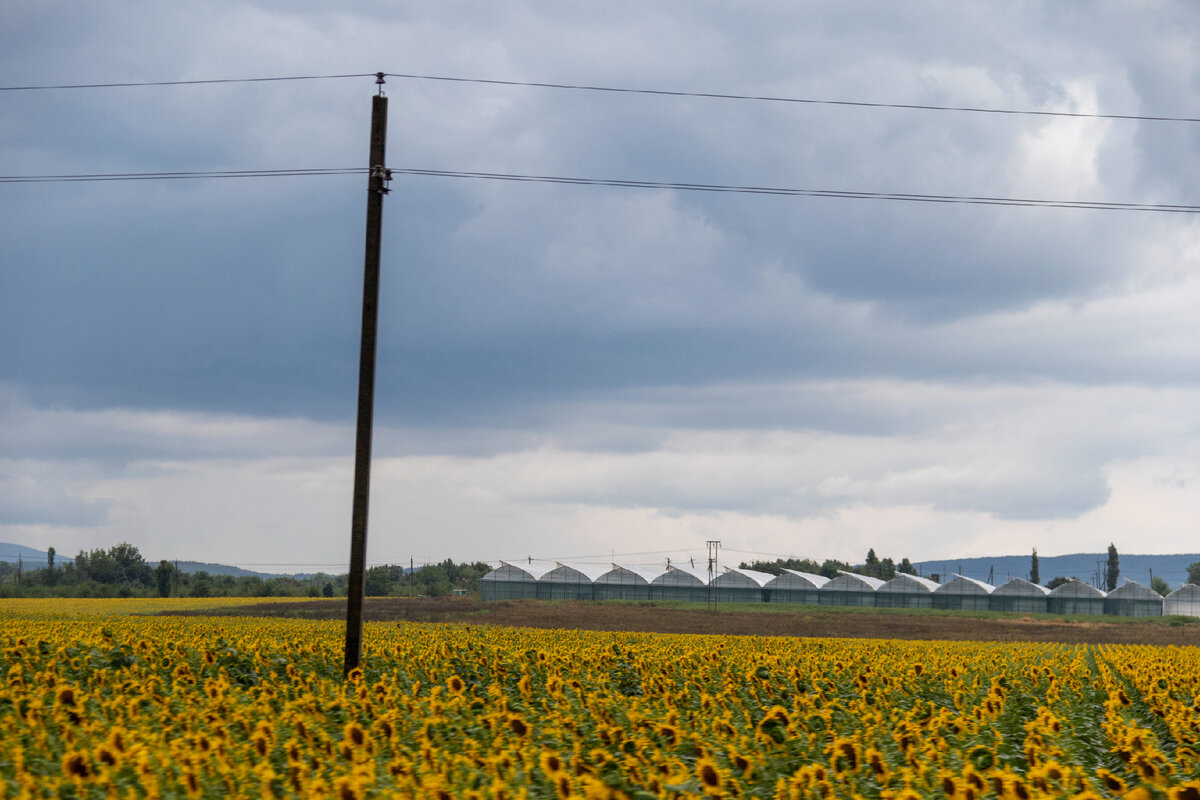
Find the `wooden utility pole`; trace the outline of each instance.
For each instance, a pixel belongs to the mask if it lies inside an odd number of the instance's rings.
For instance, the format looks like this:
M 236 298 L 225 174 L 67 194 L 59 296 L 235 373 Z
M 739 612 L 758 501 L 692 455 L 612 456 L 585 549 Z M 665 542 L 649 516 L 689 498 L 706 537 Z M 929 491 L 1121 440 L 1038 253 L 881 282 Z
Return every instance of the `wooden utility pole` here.
M 361 654 L 368 510 L 369 502 L 375 372 L 383 197 L 388 191 L 390 172 L 385 165 L 387 99 L 382 92 L 384 73 L 377 73 L 378 94 L 372 98 L 372 119 L 371 123 L 365 252 L 355 461 L 347 610 L 344 672 L 345 676 L 360 665 Z

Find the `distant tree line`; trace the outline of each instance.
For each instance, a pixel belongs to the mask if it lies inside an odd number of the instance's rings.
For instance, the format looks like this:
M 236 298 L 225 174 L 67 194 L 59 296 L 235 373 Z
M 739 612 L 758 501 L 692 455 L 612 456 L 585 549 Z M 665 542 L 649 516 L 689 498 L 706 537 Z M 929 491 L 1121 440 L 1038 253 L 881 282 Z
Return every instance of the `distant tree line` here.
M 46 564 L 34 564 L 0 562 L 0 597 L 343 597 L 347 595 L 348 575 L 317 574 L 302 576 L 281 575 L 275 576 L 212 574 L 205 571 L 187 572 L 177 569 L 173 562 L 162 560 L 156 565 L 147 562 L 135 546 L 124 542 L 107 549 L 81 550 L 72 561 L 57 563 L 55 547 L 48 548 Z M 393 565 L 370 567 L 366 576 L 366 593 L 371 596 L 402 595 L 438 596 L 451 594 L 457 589 L 477 595 L 480 578 L 491 569 L 485 563 L 459 564 L 448 559 L 437 564 L 424 565 L 415 569 Z

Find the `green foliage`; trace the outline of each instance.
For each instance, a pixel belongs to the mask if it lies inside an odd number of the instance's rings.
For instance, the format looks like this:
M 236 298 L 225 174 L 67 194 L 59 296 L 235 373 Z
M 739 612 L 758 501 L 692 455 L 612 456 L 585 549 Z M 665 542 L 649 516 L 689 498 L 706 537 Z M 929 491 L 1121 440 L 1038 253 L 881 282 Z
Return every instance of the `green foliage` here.
M 742 562 L 738 568 L 749 569 L 774 575 L 779 575 L 786 569 L 813 574 L 821 574 L 822 564 L 810 559 L 778 559 L 774 561 L 766 561 Z
M 1151 583 L 1150 588 L 1159 594 L 1164 597 L 1169 594 L 1171 590 L 1167 581 L 1160 576 L 1153 576 Z
M 1119 566 L 1119 556 L 1114 544 L 1110 543 L 1108 550 L 1108 556 L 1105 574 L 1106 591 L 1111 592 L 1116 588 L 1120 571 Z
M 155 570 L 155 581 L 157 590 L 160 597 L 169 597 L 175 576 L 175 567 L 166 560 L 161 560 L 158 566 Z
M 1057 576 L 1046 584 L 1046 589 L 1053 590 L 1059 586 L 1069 582 L 1070 578 L 1059 576 Z
M 1200 585 L 1200 562 L 1194 562 L 1196 563 L 1189 564 L 1187 568 L 1188 572 L 1188 577 L 1187 581 L 1189 584 Z
M 833 559 L 827 559 L 820 563 L 811 559 L 777 559 L 773 561 L 764 561 L 742 562 L 739 567 L 778 576 L 785 569 L 820 575 L 831 579 L 837 576 L 840 571 L 848 571 L 885 580 L 891 580 L 899 571 L 915 575 L 915 570 L 907 557 L 903 559 L 898 568 L 891 557 L 878 558 L 872 547 L 867 554 L 866 561 L 860 565 L 852 565 L 846 562 Z
M 1038 559 L 1036 548 L 1032 551 L 1029 581 L 1036 584 L 1040 583 L 1040 575 Z
M 413 571 L 402 565 L 382 565 L 368 569 L 365 578 L 367 596 L 404 596 L 415 595 L 436 597 L 450 594 L 458 588 L 472 593 L 478 592 L 481 578 L 492 569 L 484 562 L 458 563 L 448 559 L 440 563 L 425 565 Z

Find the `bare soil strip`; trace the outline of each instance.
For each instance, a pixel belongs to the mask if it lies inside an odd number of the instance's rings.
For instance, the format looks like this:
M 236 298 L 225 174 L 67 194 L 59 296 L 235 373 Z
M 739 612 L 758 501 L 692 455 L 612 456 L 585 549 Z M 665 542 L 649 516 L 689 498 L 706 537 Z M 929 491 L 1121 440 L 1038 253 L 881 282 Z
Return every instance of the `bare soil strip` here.
M 716 609 L 634 603 L 520 600 L 483 602 L 459 598 L 368 598 L 363 612 L 367 621 L 412 621 L 583 630 L 670 633 L 923 640 L 1012 641 L 1105 644 L 1200 645 L 1200 620 L 1169 619 L 1126 619 L 1112 622 L 1049 616 L 973 616 L 969 612 L 937 613 L 898 609 L 844 608 L 830 609 L 808 606 L 763 609 L 752 606 L 720 605 Z M 342 600 L 310 600 L 188 612 L 193 615 L 259 616 L 316 619 L 345 619 L 346 603 Z

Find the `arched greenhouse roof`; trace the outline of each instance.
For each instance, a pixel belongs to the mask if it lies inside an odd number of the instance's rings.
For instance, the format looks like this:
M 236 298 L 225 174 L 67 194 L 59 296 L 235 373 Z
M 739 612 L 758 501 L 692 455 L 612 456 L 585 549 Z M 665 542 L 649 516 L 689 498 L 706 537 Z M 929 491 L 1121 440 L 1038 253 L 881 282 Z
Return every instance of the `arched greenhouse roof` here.
M 726 568 L 722 574 L 714 578 L 713 585 L 723 588 L 750 588 L 755 589 L 764 587 L 776 577 L 772 575 L 754 570 L 739 568 Z
M 1120 600 L 1161 601 L 1163 597 L 1152 589 L 1139 583 L 1127 579 L 1123 584 L 1107 594 L 1108 599 Z
M 875 592 L 884 584 L 882 580 L 845 571 L 839 569 L 839 575 L 822 586 L 820 591 L 854 591 Z
M 1200 586 L 1188 583 L 1181 586 L 1167 595 L 1167 599 L 1174 598 L 1193 601 L 1200 601 Z
M 1045 597 L 1049 595 L 1050 591 L 1042 586 L 1017 577 L 1012 577 L 1004 584 L 994 589 L 992 596 L 1006 596 Z
M 784 568 L 781 574 L 773 578 L 764 588 L 798 589 L 813 590 L 818 589 L 830 580 L 826 577 L 809 573 Z
M 956 575 L 953 579 L 937 587 L 934 592 L 940 594 L 956 594 L 989 595 L 995 591 L 995 587 L 983 581 L 960 575 Z
M 1164 598 L 1163 614 L 1168 615 L 1200 616 L 1200 586 L 1193 584 L 1184 584 Z
M 652 581 L 652 585 L 696 585 L 704 587 L 708 586 L 708 578 L 707 571 L 687 566 L 680 567 L 672 565 L 662 574 Z
M 1089 584 L 1074 578 L 1071 578 L 1066 582 L 1058 586 L 1048 594 L 1052 597 L 1093 598 L 1102 599 L 1107 595 L 1103 591 Z
M 665 573 L 666 569 L 652 569 L 641 567 L 619 565 L 614 563 L 611 568 L 595 579 L 598 583 L 602 582 L 643 584 L 648 585 Z
M 879 587 L 878 591 L 888 593 L 930 594 L 940 586 L 936 582 L 921 577 L 900 573 Z
M 611 569 L 609 565 L 583 564 L 578 563 L 570 564 L 556 561 L 556 566 L 541 576 L 538 581 L 553 583 L 592 583 Z
M 499 567 L 484 576 L 484 579 L 499 580 L 536 582 L 545 574 L 558 566 L 555 562 L 539 561 L 540 560 L 508 561 L 501 560 Z

